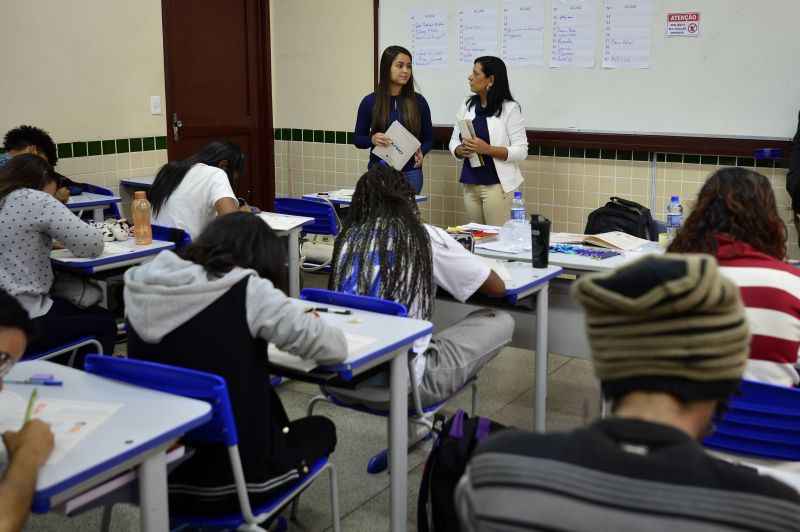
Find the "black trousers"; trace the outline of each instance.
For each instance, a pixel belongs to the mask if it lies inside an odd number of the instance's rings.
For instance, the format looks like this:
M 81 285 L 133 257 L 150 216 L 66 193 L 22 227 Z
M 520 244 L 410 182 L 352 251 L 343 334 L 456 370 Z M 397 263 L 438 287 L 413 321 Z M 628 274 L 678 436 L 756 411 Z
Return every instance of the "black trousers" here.
M 45 352 L 61 346 L 84 336 L 95 336 L 102 345 L 104 354 L 113 354 L 117 331 L 116 320 L 111 312 L 98 306 L 82 309 L 63 299 L 53 298 L 53 304 L 48 313 L 33 320 L 37 330 L 37 335 L 33 342 L 28 345 L 25 356 Z M 83 356 L 97 349 L 89 347 L 80 351 L 75 366 L 82 367 Z M 56 361 L 61 361 L 60 356 Z

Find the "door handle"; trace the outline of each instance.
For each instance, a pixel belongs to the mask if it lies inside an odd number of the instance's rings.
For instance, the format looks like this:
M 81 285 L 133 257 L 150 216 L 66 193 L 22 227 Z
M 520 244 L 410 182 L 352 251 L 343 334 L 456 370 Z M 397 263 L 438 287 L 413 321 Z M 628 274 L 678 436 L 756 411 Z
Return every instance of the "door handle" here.
M 173 131 L 173 138 L 175 142 L 180 141 L 180 130 L 183 126 L 182 121 L 178 119 L 177 113 L 173 113 L 172 127 Z

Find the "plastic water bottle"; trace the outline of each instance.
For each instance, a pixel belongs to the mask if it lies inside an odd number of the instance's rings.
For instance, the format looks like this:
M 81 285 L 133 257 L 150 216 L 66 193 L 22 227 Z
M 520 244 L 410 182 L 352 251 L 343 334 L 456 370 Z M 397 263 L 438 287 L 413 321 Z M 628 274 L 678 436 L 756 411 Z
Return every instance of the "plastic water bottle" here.
M 134 199 L 131 205 L 132 214 L 134 225 L 134 231 L 135 243 L 138 245 L 148 245 L 152 243 L 151 209 L 151 205 L 147 199 L 145 191 L 136 191 L 134 194 Z
M 667 237 L 670 242 L 673 240 L 682 224 L 683 218 L 683 207 L 678 196 L 673 194 L 666 208 L 666 221 Z
M 514 252 L 520 252 L 529 249 L 530 227 L 527 217 L 525 205 L 520 191 L 515 191 L 511 206 L 509 222 L 505 225 L 509 226 L 507 230 L 510 242 Z

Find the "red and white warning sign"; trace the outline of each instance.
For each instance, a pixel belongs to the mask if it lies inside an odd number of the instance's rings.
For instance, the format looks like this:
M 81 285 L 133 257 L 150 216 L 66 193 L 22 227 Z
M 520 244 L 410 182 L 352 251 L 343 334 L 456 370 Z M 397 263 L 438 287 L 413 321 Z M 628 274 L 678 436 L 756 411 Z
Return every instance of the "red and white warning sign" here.
M 667 13 L 667 17 L 665 31 L 665 36 L 673 36 L 696 37 L 700 34 L 700 12 L 685 12 L 683 13 Z

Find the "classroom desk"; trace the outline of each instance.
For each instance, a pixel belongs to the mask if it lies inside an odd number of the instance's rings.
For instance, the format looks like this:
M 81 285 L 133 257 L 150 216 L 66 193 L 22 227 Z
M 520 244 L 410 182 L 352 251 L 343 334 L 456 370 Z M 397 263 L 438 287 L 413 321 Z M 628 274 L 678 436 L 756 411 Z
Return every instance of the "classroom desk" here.
M 139 480 L 139 496 L 141 512 L 141 530 L 162 532 L 169 529 L 167 487 L 166 450 L 187 432 L 211 419 L 211 409 L 208 403 L 133 386 L 92 375 L 75 369 L 45 361 L 30 361 L 17 363 L 9 374 L 8 379 L 26 379 L 36 373 L 47 373 L 64 382 L 63 386 L 37 386 L 39 398 L 54 398 L 81 401 L 118 403 L 122 405 L 95 433 L 89 434 L 56 463 L 45 465 L 39 472 L 31 510 L 42 514 L 58 508 L 80 494 L 125 471 L 136 468 Z M 30 385 L 4 384 L 8 389 L 26 399 L 33 389 Z
M 500 307 L 509 311 L 515 321 L 515 332 L 511 344 L 527 349 L 535 349 L 533 428 L 537 431 L 544 432 L 546 425 L 547 368 L 547 356 L 549 352 L 548 330 L 549 300 L 548 294 L 550 282 L 564 271 L 561 267 L 553 266 L 543 269 L 536 269 L 522 262 L 507 262 L 506 266 L 511 276 L 511 281 L 506 283 L 507 288 Z M 461 303 L 453 299 L 438 298 L 435 310 L 434 322 L 440 330 L 465 317 L 469 312 L 486 305 L 493 306 L 493 298 L 480 297 L 479 301 Z M 525 312 L 508 308 L 531 296 L 535 296 L 535 318 L 531 328 L 530 319 L 530 311 Z M 531 345 L 529 332 L 535 331 L 535 343 Z
M 554 280 L 550 286 L 550 296 L 548 334 L 550 351 L 566 356 L 590 359 L 591 352 L 586 335 L 583 310 L 571 297 L 570 292 L 572 281 L 563 278 Z M 649 254 L 660 252 L 659 248 L 654 247 L 645 252 L 637 251 L 622 252 L 622 255 L 605 259 L 595 259 L 584 256 L 550 252 L 549 257 L 549 265 L 563 267 L 563 274 L 578 277 L 587 273 L 609 271 Z M 531 263 L 531 251 L 514 254 L 484 250 L 477 244 L 474 253 L 490 258 Z
M 140 177 L 133 177 L 127 178 L 120 180 L 120 185 L 126 187 L 136 190 L 149 190 L 152 186 L 156 176 L 142 176 Z
M 66 204 L 71 211 L 76 212 L 80 215 L 80 212 L 87 209 L 92 209 L 93 213 L 93 219 L 96 223 L 104 221 L 103 211 L 110 206 L 121 201 L 121 197 L 104 195 L 88 192 L 84 192 L 78 195 L 70 197 Z
M 390 390 L 391 398 L 389 422 L 390 490 L 391 511 L 390 518 L 392 532 L 406 531 L 408 504 L 408 454 L 407 449 L 408 427 L 408 352 L 414 341 L 432 333 L 432 324 L 427 321 L 381 314 L 353 309 L 353 315 L 337 315 L 329 313 L 320 313 L 320 318 L 348 333 L 376 339 L 361 355 L 336 366 L 320 366 L 315 370 L 315 374 L 326 373 L 347 380 L 376 366 L 390 361 Z M 302 301 L 307 306 L 321 306 L 312 302 Z M 332 305 L 324 305 L 330 308 L 345 308 Z
M 84 275 L 91 275 L 99 272 L 129 267 L 148 261 L 163 250 L 176 248 L 173 242 L 154 240 L 150 245 L 136 245 L 133 237 L 129 237 L 127 241 L 106 243 L 121 251 L 104 251 L 98 258 L 76 258 L 67 250 L 52 250 L 51 255 L 51 262 L 56 268 L 70 271 Z
M 352 195 L 337 195 L 335 190 L 323 193 L 312 193 L 302 195 L 303 199 L 318 199 L 320 198 L 329 200 L 334 205 L 341 208 L 345 208 L 349 207 L 352 201 Z M 427 202 L 428 197 L 423 195 L 416 195 L 415 198 L 417 203 Z
M 257 215 L 267 223 L 278 236 L 287 238 L 287 256 L 288 260 L 289 296 L 294 297 L 299 296 L 300 287 L 299 240 L 299 235 L 303 226 L 307 225 L 314 222 L 314 218 L 275 213 L 271 212 L 262 212 Z

